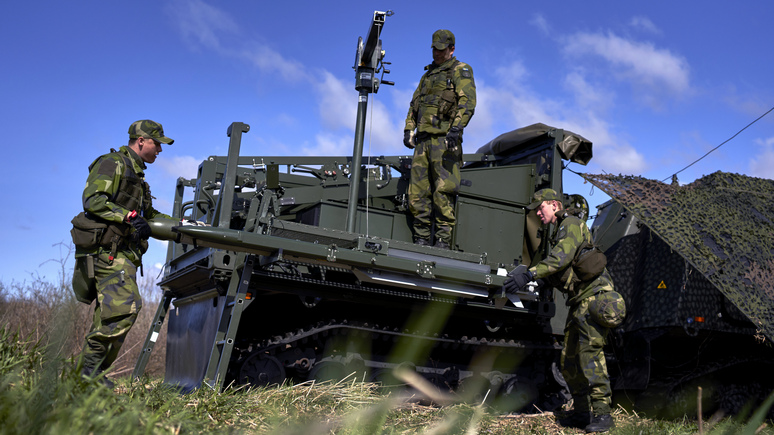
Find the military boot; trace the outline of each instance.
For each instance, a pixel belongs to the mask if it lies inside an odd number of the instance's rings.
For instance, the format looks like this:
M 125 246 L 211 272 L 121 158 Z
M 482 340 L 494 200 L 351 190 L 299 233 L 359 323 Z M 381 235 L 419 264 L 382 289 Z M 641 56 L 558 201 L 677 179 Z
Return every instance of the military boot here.
M 112 381 L 105 376 L 104 373 L 99 370 L 95 370 L 94 368 L 85 366 L 81 371 L 81 375 L 84 379 L 91 380 L 96 380 L 100 384 L 110 389 L 114 389 L 115 385 Z
M 430 246 L 431 244 L 429 239 L 421 238 L 422 237 L 418 237 L 414 239 L 414 244 L 415 244 L 423 246 Z
M 592 419 L 591 413 L 588 411 L 582 411 L 580 412 L 573 412 L 559 418 L 557 421 L 559 424 L 565 427 L 581 428 L 582 429 L 587 427 L 591 423 Z
M 613 418 L 610 414 L 604 414 L 600 415 L 594 415 L 590 423 L 585 428 L 586 433 L 598 432 L 606 432 L 615 426 Z
M 449 250 L 450 248 L 450 244 L 445 241 L 440 239 L 438 240 L 437 240 L 434 246 L 435 247 L 441 249 Z

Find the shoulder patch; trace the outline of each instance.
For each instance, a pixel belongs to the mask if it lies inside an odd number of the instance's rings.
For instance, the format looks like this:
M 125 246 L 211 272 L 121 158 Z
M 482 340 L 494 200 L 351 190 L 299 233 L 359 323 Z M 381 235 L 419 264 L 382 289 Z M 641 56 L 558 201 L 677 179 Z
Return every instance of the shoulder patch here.
M 567 230 L 565 226 L 566 225 L 561 225 L 558 230 L 557 233 L 557 240 L 559 240 L 564 239 L 567 235 Z
M 467 67 L 462 67 L 460 70 L 460 74 L 465 78 L 471 78 L 472 76 L 472 74 L 469 68 Z
M 98 174 L 102 175 L 111 176 L 111 177 L 115 174 L 117 163 L 115 160 L 108 158 L 103 158 L 101 162 L 99 163 Z

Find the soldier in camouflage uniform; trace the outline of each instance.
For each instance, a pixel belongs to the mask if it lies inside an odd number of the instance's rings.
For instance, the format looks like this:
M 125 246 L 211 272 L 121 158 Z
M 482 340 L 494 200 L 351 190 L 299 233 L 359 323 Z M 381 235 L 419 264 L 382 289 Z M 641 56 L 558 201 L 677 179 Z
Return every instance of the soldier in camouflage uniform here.
M 612 279 L 606 269 L 588 281 L 579 281 L 573 278 L 572 264 L 584 241 L 591 244 L 592 236 L 585 222 L 563 210 L 562 201 L 557 192 L 551 189 L 542 189 L 535 193 L 533 202 L 528 208 L 537 210 L 537 215 L 543 224 L 558 224 L 551 238 L 553 248 L 545 259 L 529 269 L 524 268 L 507 279 L 504 285 L 506 292 L 516 292 L 531 281 L 541 280 L 567 293 L 569 310 L 565 330 L 564 344 L 561 356 L 561 369 L 574 400 L 574 412 L 559 422 L 565 425 L 583 428 L 588 432 L 604 432 L 613 427 L 614 423 L 611 416 L 611 388 L 603 350 L 610 327 L 619 324 L 625 314 L 625 306 L 620 296 L 614 291 Z
M 129 126 L 129 144 L 97 158 L 91 165 L 82 198 L 84 211 L 73 219 L 72 235 L 76 250 L 76 262 L 73 280 L 73 288 L 79 301 L 89 304 L 96 298 L 92 327 L 86 338 L 80 361 L 82 376 L 89 378 L 97 377 L 113 363 L 142 306 L 142 301 L 136 280 L 136 269 L 141 266 L 141 256 L 147 250 L 151 229 L 146 219 L 171 217 L 153 208 L 149 186 L 144 180 L 146 165 L 154 162 L 163 144 L 172 144 L 174 140 L 165 136 L 161 125 L 150 120 L 140 120 Z M 101 375 L 98 380 L 112 388 L 113 382 Z
M 456 222 L 454 207 L 460 183 L 460 166 L 462 158 L 462 133 L 473 115 L 476 103 L 475 84 L 471 67 L 453 57 L 455 46 L 455 36 L 448 30 L 437 30 L 432 37 L 433 63 L 425 67 L 426 71 L 413 95 L 404 128 L 404 145 L 414 150 L 408 194 L 409 208 L 413 216 L 414 240 L 417 244 L 430 245 L 434 214 L 436 247 L 449 249 L 451 242 L 451 234 Z

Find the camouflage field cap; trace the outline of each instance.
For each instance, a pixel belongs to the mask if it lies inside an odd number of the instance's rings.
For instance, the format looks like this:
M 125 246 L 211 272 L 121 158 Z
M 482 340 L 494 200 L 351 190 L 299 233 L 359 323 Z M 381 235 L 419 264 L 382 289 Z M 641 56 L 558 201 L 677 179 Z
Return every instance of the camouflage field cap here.
M 165 144 L 172 145 L 174 140 L 165 136 L 164 134 L 162 125 L 151 120 L 140 120 L 133 123 L 129 128 L 128 132 L 130 136 L 130 139 L 135 139 L 140 137 L 153 139 Z
M 589 312 L 594 321 L 600 325 L 609 328 L 614 328 L 620 325 L 623 321 L 626 315 L 626 306 L 624 300 L 620 294 L 614 291 L 604 291 L 592 297 L 589 303 Z
M 557 201 L 562 202 L 562 199 L 558 193 L 554 190 L 549 188 L 545 188 L 540 190 L 535 193 L 533 197 L 533 202 L 527 207 L 530 211 L 536 208 L 544 201 L 556 200 Z
M 439 50 L 443 50 L 451 46 L 455 46 L 455 36 L 451 31 L 442 29 L 434 32 L 432 40 L 432 47 L 433 47 Z

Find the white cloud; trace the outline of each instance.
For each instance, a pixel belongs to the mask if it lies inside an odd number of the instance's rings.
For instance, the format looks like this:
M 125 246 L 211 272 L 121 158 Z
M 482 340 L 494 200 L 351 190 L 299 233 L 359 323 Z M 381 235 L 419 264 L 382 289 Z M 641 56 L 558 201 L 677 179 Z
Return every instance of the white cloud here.
M 763 150 L 753 158 L 749 160 L 749 174 L 752 176 L 762 178 L 774 179 L 774 136 L 765 140 L 758 139 L 754 142 Z
M 503 132 L 504 131 L 495 131 L 494 125 L 499 119 L 498 91 L 486 85 L 483 81 L 478 81 L 476 90 L 477 98 L 477 103 L 473 117 L 464 131 L 463 140 L 463 152 L 467 153 L 474 152 L 481 146 Z
M 301 150 L 302 154 L 308 156 L 348 156 L 352 154 L 353 140 L 351 134 L 344 134 L 338 135 L 330 133 L 321 133 L 316 135 L 314 147 L 304 146 Z
M 564 84 L 571 91 L 555 99 L 548 99 L 531 90 L 526 84 L 514 86 L 508 85 L 530 74 L 518 61 L 498 70 L 498 82 L 491 86 L 477 82 L 478 105 L 471 126 L 472 135 L 466 138 L 481 140 L 475 145 L 482 145 L 502 133 L 538 122 L 577 133 L 594 142 L 594 158 L 590 164 L 591 170 L 602 170 L 609 173 L 641 173 L 648 167 L 644 156 L 613 132 L 614 128 L 605 121 L 602 114 L 614 99 L 614 95 L 604 91 L 600 91 L 601 87 L 593 86 L 579 72 L 569 72 Z M 468 148 L 465 152 L 472 152 L 476 149 Z
M 244 36 L 236 22 L 229 14 L 200 0 L 193 0 L 187 1 L 179 0 L 169 4 L 167 11 L 168 15 L 172 17 L 184 40 L 196 51 L 201 47 L 214 51 L 222 56 L 244 58 L 257 67 L 259 71 L 278 74 L 280 78 L 289 82 L 305 81 L 310 79 L 307 69 L 300 62 L 288 59 L 262 42 Z M 231 38 L 226 42 L 222 42 L 226 38 Z
M 571 71 L 565 78 L 564 82 L 565 86 L 574 96 L 579 108 L 593 108 L 597 110 L 603 110 L 611 105 L 613 98 L 609 93 L 603 91 L 603 87 L 588 82 L 587 77 L 578 71 Z
M 167 14 L 174 19 L 174 23 L 180 31 L 184 39 L 195 49 L 200 45 L 218 51 L 222 51 L 221 37 L 225 33 L 238 33 L 238 27 L 236 23 L 229 15 L 214 7 L 207 4 L 200 0 L 180 0 L 170 3 L 166 9 Z
M 304 65 L 297 61 L 288 59 L 274 50 L 260 43 L 254 42 L 240 52 L 240 56 L 246 59 L 254 65 L 261 71 L 269 73 L 278 73 L 283 80 L 290 82 L 297 82 L 312 81 L 313 78 L 307 73 L 307 69 Z
M 157 164 L 161 167 L 165 174 L 175 177 L 194 178 L 197 176 L 199 166 L 203 159 L 198 159 L 191 156 L 173 156 L 170 158 L 159 158 Z
M 350 129 L 354 129 L 354 122 L 357 112 L 357 101 L 355 98 L 355 94 L 342 80 L 338 79 L 328 71 L 324 71 L 322 75 L 323 79 L 316 87 L 317 94 L 321 97 L 318 102 L 319 113 L 326 128 L 334 129 L 345 128 Z
M 627 144 L 600 144 L 601 146 L 595 146 L 600 143 L 595 142 L 594 157 L 593 161 L 594 167 L 598 167 L 606 173 L 621 174 L 639 174 L 643 172 L 647 169 L 647 165 L 644 156 L 633 147 Z
M 593 158 L 587 171 L 602 171 L 606 173 L 638 174 L 646 171 L 648 167 L 645 157 L 632 146 L 616 134 L 608 123 L 592 112 L 585 112 L 584 116 L 570 114 L 566 120 L 558 122 L 556 126 L 579 134 L 593 142 Z
M 276 113 L 273 118 L 273 122 L 287 127 L 296 128 L 300 125 L 299 119 L 292 115 L 287 113 Z
M 316 87 L 317 93 L 320 97 L 318 102 L 320 115 L 325 128 L 332 130 L 346 129 L 349 133 L 349 149 L 344 155 L 351 155 L 354 139 L 352 135 L 355 131 L 358 106 L 357 94 L 352 91 L 351 83 L 337 78 L 327 71 L 322 71 L 323 80 Z M 369 94 L 364 132 L 364 154 L 368 154 L 370 149 L 372 155 L 398 153 L 402 146 L 403 129 L 402 119 L 396 121 L 393 116 L 394 112 L 388 109 L 382 99 L 382 94 Z M 329 144 L 325 138 L 325 142 L 320 144 L 323 149 Z
M 657 103 L 652 95 L 654 91 L 661 95 L 668 93 L 673 96 L 690 92 L 689 73 L 689 66 L 685 59 L 667 50 L 654 47 L 651 43 L 628 40 L 611 33 L 605 35 L 597 33 L 577 33 L 566 38 L 564 50 L 570 57 L 581 58 L 590 55 L 602 58 L 612 65 L 614 73 L 618 77 L 629 81 L 637 88 L 643 88 L 640 96 L 652 103 Z
M 495 69 L 496 83 L 490 85 L 482 81 L 477 82 L 477 107 L 473 118 L 470 124 L 472 133 L 487 135 L 485 142 L 500 134 L 538 122 L 544 123 L 549 125 L 555 121 L 555 115 L 561 108 L 554 102 L 546 99 L 532 90 L 527 79 L 530 75 L 529 71 L 519 59 Z
M 495 69 L 495 76 L 500 82 L 500 86 L 504 87 L 504 90 L 508 90 L 512 92 L 523 92 L 527 84 L 527 79 L 529 78 L 529 74 L 528 70 L 520 60 L 515 60 L 507 65 L 502 66 Z
M 631 19 L 629 23 L 630 26 L 638 30 L 657 35 L 661 35 L 662 31 L 649 19 L 646 17 L 640 16 L 636 16 Z
M 563 83 L 568 93 L 550 100 L 531 88 L 531 71 L 522 59 L 516 59 L 493 70 L 495 83 L 477 82 L 477 107 L 472 121 L 465 131 L 465 152 L 472 152 L 499 134 L 537 122 L 571 130 L 594 140 L 595 158 L 593 162 L 607 172 L 640 173 L 646 165 L 643 157 L 628 144 L 614 138 L 613 128 L 602 120 L 602 113 L 609 109 L 616 95 L 604 87 L 604 79 L 593 81 L 582 65 L 571 65 Z M 316 80 L 311 80 L 300 62 L 289 58 L 254 39 L 227 45 L 221 38 L 234 36 L 238 30 L 226 14 L 196 0 L 184 9 L 179 27 L 185 37 L 220 54 L 250 62 L 260 71 L 276 75 L 284 81 L 309 86 L 316 97 L 321 130 L 309 136 L 309 142 L 292 146 L 305 155 L 352 155 L 358 102 L 349 78 L 344 80 L 325 70 L 315 72 Z M 635 86 L 654 89 L 665 88 L 674 94 L 688 90 L 688 67 L 684 60 L 666 50 L 658 49 L 649 44 L 630 41 L 611 34 L 578 33 L 567 39 L 564 48 L 571 56 L 602 58 L 612 65 L 619 76 L 632 82 Z M 403 122 L 413 88 L 407 89 L 390 88 L 390 93 L 370 94 L 364 134 L 364 155 L 386 155 L 405 154 L 407 150 L 402 146 Z M 200 161 L 184 157 L 163 166 L 166 172 L 182 175 L 181 167 L 190 167 L 193 175 Z M 540 15 L 536 15 L 531 23 L 549 35 L 549 23 Z M 646 28 L 652 25 L 647 19 L 637 18 L 630 24 Z M 287 123 L 296 121 L 281 113 L 277 119 Z M 269 140 L 272 149 L 283 148 Z M 201 35 L 193 31 L 202 28 Z M 233 50 L 225 47 L 237 46 Z
M 551 30 L 550 26 L 548 22 L 543 15 L 539 14 L 535 14 L 530 22 L 530 24 L 538 28 L 543 34 L 547 35 L 551 35 Z

